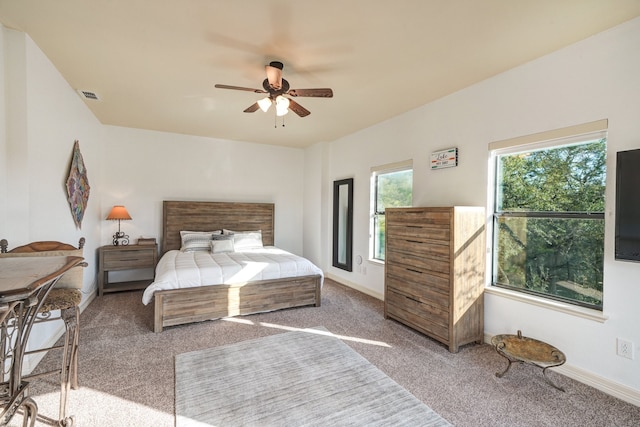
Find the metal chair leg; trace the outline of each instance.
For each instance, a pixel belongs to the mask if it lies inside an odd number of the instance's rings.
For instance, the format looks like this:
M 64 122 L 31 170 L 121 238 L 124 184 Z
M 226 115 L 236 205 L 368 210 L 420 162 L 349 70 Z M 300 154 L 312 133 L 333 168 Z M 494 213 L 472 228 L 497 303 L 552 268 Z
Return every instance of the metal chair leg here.
M 73 425 L 73 418 L 67 417 L 68 395 L 71 387 L 77 390 L 78 386 L 78 354 L 79 332 L 79 311 L 76 306 L 62 310 L 61 314 L 66 329 L 64 343 L 61 372 L 60 376 L 61 386 L 60 404 L 59 411 L 59 421 L 60 425 L 67 426 Z
M 37 414 L 38 410 L 36 402 L 30 397 L 26 397 L 23 401 L 21 405 L 23 408 L 23 427 L 34 427 L 37 418 Z
M 71 388 L 75 390 L 79 388 L 78 375 L 78 362 L 79 346 L 80 324 L 80 311 L 78 307 L 74 307 L 73 311 L 75 316 L 75 326 L 73 331 L 73 335 L 70 354 L 70 376 Z

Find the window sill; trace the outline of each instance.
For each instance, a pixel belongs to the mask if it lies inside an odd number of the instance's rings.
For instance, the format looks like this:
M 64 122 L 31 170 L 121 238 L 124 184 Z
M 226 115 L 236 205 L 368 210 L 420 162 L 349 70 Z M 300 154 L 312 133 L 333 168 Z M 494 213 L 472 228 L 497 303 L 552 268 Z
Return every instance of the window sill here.
M 384 266 L 385 264 L 385 262 L 381 260 L 373 258 L 366 259 L 369 263 L 381 266 Z
M 509 299 L 541 307 L 571 315 L 602 323 L 608 320 L 608 316 L 597 310 L 590 309 L 561 302 L 547 299 L 514 291 L 493 286 L 488 286 L 484 288 L 486 293 L 503 297 Z

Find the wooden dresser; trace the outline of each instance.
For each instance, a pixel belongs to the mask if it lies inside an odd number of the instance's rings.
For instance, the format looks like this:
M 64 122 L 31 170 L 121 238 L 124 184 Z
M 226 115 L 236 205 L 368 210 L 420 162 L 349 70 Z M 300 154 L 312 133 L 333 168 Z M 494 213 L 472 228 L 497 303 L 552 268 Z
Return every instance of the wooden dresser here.
M 484 207 L 412 207 L 408 208 L 386 208 L 385 294 L 384 315 L 419 331 L 447 345 L 451 352 L 457 352 L 459 347 L 470 342 L 483 342 L 483 295 L 485 279 L 485 222 Z

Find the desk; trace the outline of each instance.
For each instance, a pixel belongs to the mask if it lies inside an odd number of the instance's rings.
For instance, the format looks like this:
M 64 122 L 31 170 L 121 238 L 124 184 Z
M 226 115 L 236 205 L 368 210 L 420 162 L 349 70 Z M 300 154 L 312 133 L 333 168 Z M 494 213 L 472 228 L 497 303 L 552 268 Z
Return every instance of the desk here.
M 37 415 L 37 404 L 27 393 L 28 383 L 22 380 L 22 367 L 24 354 L 29 336 L 36 316 L 48 293 L 62 275 L 68 270 L 81 263 L 84 257 L 61 257 L 25 258 L 0 258 L 0 319 L 1 337 L 0 344 L 3 350 L 0 359 L 2 383 L 0 383 L 0 426 L 6 426 L 20 408 L 24 408 L 24 417 L 23 426 L 34 426 Z M 69 422 L 73 423 L 72 417 Z
M 564 353 L 551 345 L 541 341 L 527 337 L 523 337 L 521 331 L 517 331 L 517 335 L 507 334 L 501 335 L 497 335 L 492 338 L 492 343 L 498 353 L 509 361 L 507 368 L 502 373 L 496 373 L 496 376 L 500 378 L 507 373 L 513 362 L 526 363 L 531 364 L 542 369 L 545 380 L 551 385 L 562 392 L 564 389 L 553 382 L 546 376 L 546 370 L 552 367 L 556 367 L 565 363 L 566 359 Z

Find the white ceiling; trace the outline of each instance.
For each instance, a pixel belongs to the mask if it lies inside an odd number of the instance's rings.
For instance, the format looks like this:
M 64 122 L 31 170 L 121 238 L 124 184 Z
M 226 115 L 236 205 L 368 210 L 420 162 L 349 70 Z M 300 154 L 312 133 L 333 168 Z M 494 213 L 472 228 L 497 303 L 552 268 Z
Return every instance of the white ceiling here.
M 304 148 L 318 141 L 331 141 L 395 116 L 602 31 L 640 15 L 640 0 L 209 0 L 101 0 L 0 0 L 0 20 L 5 26 L 27 32 L 74 89 L 96 92 L 100 101 L 84 101 L 103 124 Z M 331 87 L 334 98 L 295 98 L 312 113 L 303 119 L 291 112 L 274 128 L 274 111 L 243 114 L 243 110 L 265 95 L 213 88 L 216 83 L 261 89 L 265 65 L 274 59 L 284 62 L 283 77 L 295 88 Z

